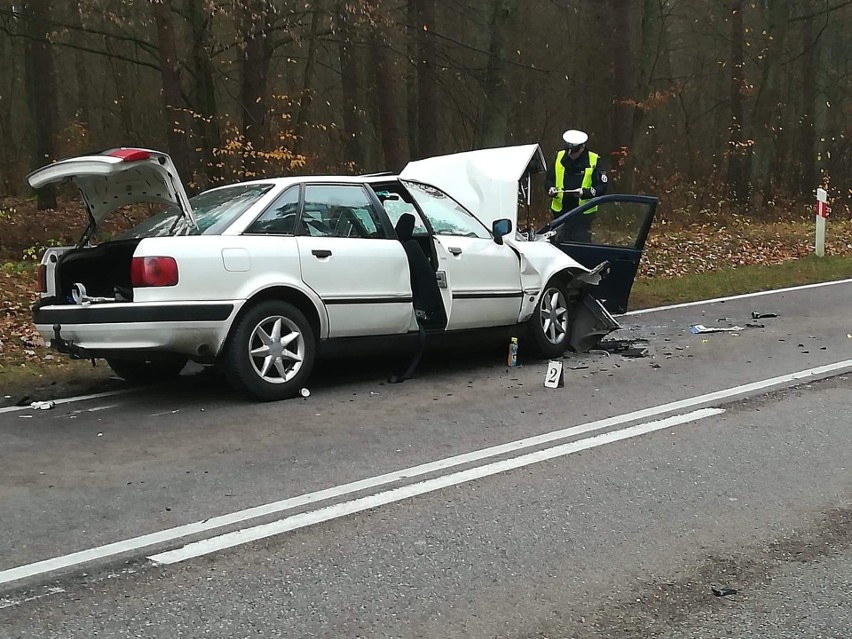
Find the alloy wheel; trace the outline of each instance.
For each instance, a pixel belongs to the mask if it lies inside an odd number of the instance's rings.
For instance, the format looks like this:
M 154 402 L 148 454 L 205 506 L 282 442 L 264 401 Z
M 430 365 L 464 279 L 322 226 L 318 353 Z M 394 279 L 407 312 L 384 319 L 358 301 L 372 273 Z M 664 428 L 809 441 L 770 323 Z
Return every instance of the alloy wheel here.
M 546 339 L 552 344 L 560 344 L 565 341 L 569 328 L 569 316 L 567 299 L 564 293 L 557 288 L 551 287 L 546 290 L 540 299 L 539 312 L 542 331 Z
M 297 325 L 285 316 L 270 316 L 259 322 L 252 332 L 249 342 L 249 353 L 252 366 L 256 374 L 267 383 L 282 384 L 294 378 L 301 368 L 305 357 L 305 341 Z

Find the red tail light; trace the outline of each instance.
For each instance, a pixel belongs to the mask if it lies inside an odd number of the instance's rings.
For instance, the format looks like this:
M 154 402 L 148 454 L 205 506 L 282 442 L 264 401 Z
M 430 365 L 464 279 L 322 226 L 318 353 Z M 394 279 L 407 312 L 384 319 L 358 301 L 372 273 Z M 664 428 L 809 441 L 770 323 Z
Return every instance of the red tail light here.
M 178 267 L 175 259 L 171 257 L 133 257 L 131 263 L 131 283 L 134 288 L 149 287 L 160 287 L 173 286 L 178 283 Z
M 115 149 L 105 154 L 110 156 L 120 158 L 125 162 L 130 162 L 146 160 L 150 159 L 150 153 L 145 150 L 129 148 L 123 148 L 119 149 Z
M 47 270 L 46 265 L 40 264 L 38 268 L 37 277 L 37 293 L 47 293 Z

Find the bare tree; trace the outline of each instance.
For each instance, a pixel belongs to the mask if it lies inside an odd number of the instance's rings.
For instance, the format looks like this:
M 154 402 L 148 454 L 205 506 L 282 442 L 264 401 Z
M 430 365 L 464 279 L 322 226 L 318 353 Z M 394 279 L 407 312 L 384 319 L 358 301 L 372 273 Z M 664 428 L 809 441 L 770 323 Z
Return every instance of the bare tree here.
M 744 61 L 744 39 L 743 0 L 728 0 L 730 28 L 730 55 L 729 60 L 730 74 L 729 99 L 731 119 L 730 123 L 727 177 L 727 185 L 733 199 L 744 202 L 748 200 L 747 166 L 746 161 L 747 146 L 744 140 L 744 105 L 743 94 L 745 90 Z
M 387 27 L 384 23 L 380 22 L 372 28 L 371 60 L 375 82 L 375 95 L 384 167 L 391 170 L 401 170 L 408 160 L 408 139 L 403 130 L 403 109 L 402 76 L 394 62 L 394 56 Z
M 435 37 L 433 32 L 436 28 L 436 13 L 435 0 L 414 0 L 416 4 L 417 62 L 418 128 L 417 154 L 422 157 L 438 154 L 438 111 L 437 56 Z
M 242 133 L 245 145 L 244 154 L 244 173 L 250 177 L 256 177 L 262 174 L 264 164 L 260 154 L 264 149 L 268 128 L 268 112 L 269 70 L 274 48 L 272 42 L 272 14 L 275 8 L 270 0 L 247 0 L 241 3 L 240 20 L 240 27 L 243 44 L 241 63 L 241 82 L 240 105 L 242 113 Z
M 55 159 L 56 130 L 58 117 L 57 88 L 49 22 L 52 6 L 52 0 L 41 0 L 22 3 L 23 18 L 28 19 L 28 36 L 25 59 L 31 120 L 35 136 L 35 153 L 34 164 L 36 168 Z M 38 208 L 42 210 L 56 208 L 56 195 L 53 187 L 45 187 L 38 191 Z
M 509 84 L 508 65 L 506 59 L 510 49 L 511 28 L 517 17 L 520 4 L 519 0 L 490 0 L 487 6 L 490 13 L 488 22 L 489 44 L 488 52 L 489 56 L 483 86 L 483 95 L 477 145 L 481 147 L 500 146 L 505 144 L 509 133 L 509 117 L 512 104 L 512 96 Z
M 186 110 L 183 102 L 180 73 L 180 63 L 177 52 L 174 30 L 174 24 L 171 0 L 159 0 L 152 5 L 156 22 L 162 81 L 162 96 L 164 112 L 166 116 L 167 136 L 169 143 L 169 150 L 179 174 L 184 181 L 191 178 L 189 150 L 187 139 L 189 129 L 186 119 Z

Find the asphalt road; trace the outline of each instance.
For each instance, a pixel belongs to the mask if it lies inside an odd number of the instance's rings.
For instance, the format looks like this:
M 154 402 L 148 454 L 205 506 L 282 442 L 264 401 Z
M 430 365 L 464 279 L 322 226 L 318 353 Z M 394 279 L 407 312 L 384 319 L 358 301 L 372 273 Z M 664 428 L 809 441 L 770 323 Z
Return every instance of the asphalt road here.
M 542 362 L 507 370 L 503 350 L 458 351 L 432 356 L 416 379 L 392 386 L 384 383 L 388 362 L 326 362 L 309 398 L 265 405 L 234 399 L 221 381 L 202 374 L 174 385 L 59 405 L 51 411 L 0 411 L 0 637 L 189 637 L 193 636 L 382 637 L 852 637 L 848 602 L 852 575 L 852 478 L 850 432 L 852 353 L 850 283 L 624 317 L 619 338 L 647 340 L 649 357 L 592 354 L 567 357 L 565 388 L 544 389 Z M 754 310 L 779 314 L 737 333 L 691 334 L 689 324 L 745 326 Z M 737 594 L 715 596 L 711 588 L 733 587 Z

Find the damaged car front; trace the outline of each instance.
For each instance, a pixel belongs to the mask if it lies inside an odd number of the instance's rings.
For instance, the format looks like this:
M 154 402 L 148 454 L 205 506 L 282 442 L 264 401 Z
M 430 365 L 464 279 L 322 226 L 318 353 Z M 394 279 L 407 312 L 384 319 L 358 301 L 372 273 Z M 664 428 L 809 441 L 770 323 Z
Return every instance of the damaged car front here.
M 611 313 L 624 313 L 658 200 L 645 196 L 616 195 L 598 198 L 582 208 L 570 211 L 533 235 L 527 221 L 527 233 L 508 233 L 503 240 L 517 252 L 520 261 L 524 298 L 520 320 L 536 326 L 533 335 L 544 333 L 550 343 L 560 343 L 560 331 L 567 332 L 567 344 L 578 353 L 593 348 L 606 335 L 620 327 Z M 479 150 L 431 158 L 410 163 L 399 177 L 432 184 L 451 195 L 489 227 L 499 220 L 508 220 L 510 229 L 518 229 L 521 213 L 531 220 L 533 176 L 546 171 L 546 161 L 539 144 Z M 599 228 L 617 231 L 597 233 L 599 241 L 578 244 L 559 231 L 576 215 L 582 215 L 593 206 L 601 223 Z

